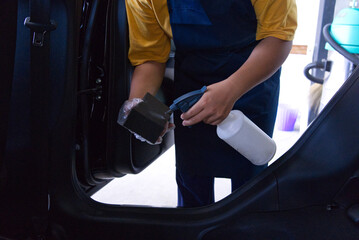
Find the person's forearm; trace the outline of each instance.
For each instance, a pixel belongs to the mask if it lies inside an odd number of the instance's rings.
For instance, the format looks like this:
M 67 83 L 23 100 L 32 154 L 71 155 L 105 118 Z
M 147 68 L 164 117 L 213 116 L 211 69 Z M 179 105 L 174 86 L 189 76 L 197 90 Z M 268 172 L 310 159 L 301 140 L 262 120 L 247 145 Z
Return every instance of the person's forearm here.
M 165 63 L 151 62 L 146 62 L 142 64 L 137 66 L 136 66 L 132 77 L 130 93 L 129 99 L 136 98 L 143 98 L 146 93 L 148 92 L 153 95 L 155 95 L 159 89 L 162 83 L 163 78 L 165 69 Z
M 236 91 L 236 98 L 238 99 L 244 94 L 254 87 L 267 79 L 278 70 L 283 63 L 287 57 L 291 49 L 292 45 L 292 41 L 286 41 L 282 40 L 273 37 L 269 37 L 262 40 L 254 49 L 250 56 L 244 64 L 234 73 L 226 80 L 234 91 Z

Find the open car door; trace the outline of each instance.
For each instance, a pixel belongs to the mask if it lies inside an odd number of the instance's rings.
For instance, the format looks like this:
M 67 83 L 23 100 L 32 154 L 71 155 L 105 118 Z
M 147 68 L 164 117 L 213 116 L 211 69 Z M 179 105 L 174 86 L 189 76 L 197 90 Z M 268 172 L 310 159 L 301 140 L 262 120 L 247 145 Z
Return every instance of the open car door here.
M 49 1 L 37 0 L 4 1 L 2 8 L 4 18 L 0 26 L 3 33 L 8 33 L 8 38 L 2 38 L 1 42 L 6 54 L 1 60 L 4 76 L 1 86 L 1 114 L 1 196 L 8 196 L 1 199 L 2 219 L 0 226 L 14 225 L 17 233 L 21 235 L 20 229 L 32 229 L 32 217 L 41 218 L 40 222 L 47 222 L 47 207 L 50 203 L 51 169 L 56 166 L 56 161 L 65 157 L 72 167 L 71 179 L 75 181 L 77 186 L 89 196 L 116 177 L 139 173 L 154 161 L 174 143 L 173 132 L 168 132 L 160 145 L 150 145 L 137 140 L 125 129 L 117 124 L 117 115 L 122 104 L 128 97 L 132 68 L 127 58 L 128 46 L 128 35 L 125 1 L 99 0 L 53 0 Z M 157 97 L 166 104 L 171 104 L 170 94 L 173 81 L 166 75 L 163 85 Z M 41 208 L 42 202 L 46 206 L 41 214 L 36 214 Z M 168 69 L 173 68 L 173 64 L 168 63 Z M 37 206 L 30 210 L 34 201 Z
M 49 76 L 51 80 L 38 94 L 48 93 L 49 105 L 45 127 L 36 123 L 36 116 L 32 112 L 37 106 L 29 107 L 30 100 L 38 96 L 29 94 L 30 76 L 29 58 L 30 36 L 29 30 L 23 27 L 22 22 L 29 13 L 29 1 L 19 0 L 16 48 L 10 112 L 10 118 L 1 177 L 4 181 L 0 186 L 0 236 L 9 239 L 69 239 L 73 240 L 104 239 L 128 240 L 139 239 L 249 239 L 337 239 L 356 240 L 359 235 L 359 107 L 359 69 L 357 68 L 338 92 L 292 148 L 264 171 L 225 199 L 207 207 L 188 209 L 175 209 L 101 204 L 91 199 L 89 192 L 114 177 L 140 172 L 169 146 L 167 141 L 158 146 L 149 146 L 134 140 L 126 130 L 116 125 L 117 112 L 120 105 L 127 97 L 131 70 L 127 60 L 127 32 L 124 0 L 95 1 L 51 0 L 51 19 L 57 22 L 57 29 L 51 32 Z M 44 133 L 45 138 L 38 139 L 39 133 Z M 33 152 L 32 148 L 42 150 Z
M 90 190 L 103 182 L 114 177 L 120 177 L 126 174 L 137 174 L 149 165 L 173 144 L 173 131 L 166 135 L 161 145 L 151 145 L 142 142 L 133 137 L 127 130 L 117 124 L 117 118 L 119 109 L 124 101 L 128 99 L 132 69 L 127 57 L 128 49 L 128 30 L 125 5 L 125 1 L 114 1 L 84 0 L 82 6 L 81 23 L 79 45 L 79 81 L 77 93 L 78 119 L 76 144 L 77 154 L 76 158 L 77 174 L 81 183 Z M 170 95 L 173 81 L 167 76 L 157 97 L 166 104 L 170 104 Z M 168 64 L 169 68 L 174 67 Z

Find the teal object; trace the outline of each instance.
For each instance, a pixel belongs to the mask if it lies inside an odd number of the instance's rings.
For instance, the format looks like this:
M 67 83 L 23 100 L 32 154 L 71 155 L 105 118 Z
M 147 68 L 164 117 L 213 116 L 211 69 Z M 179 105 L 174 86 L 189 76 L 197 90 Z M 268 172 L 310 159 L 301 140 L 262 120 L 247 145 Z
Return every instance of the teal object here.
M 334 20 L 331 26 L 330 30 L 332 38 L 340 45 L 350 53 L 355 54 L 359 54 L 359 8 L 346 8 L 341 10 Z M 334 50 L 328 42 L 325 47 L 328 50 Z

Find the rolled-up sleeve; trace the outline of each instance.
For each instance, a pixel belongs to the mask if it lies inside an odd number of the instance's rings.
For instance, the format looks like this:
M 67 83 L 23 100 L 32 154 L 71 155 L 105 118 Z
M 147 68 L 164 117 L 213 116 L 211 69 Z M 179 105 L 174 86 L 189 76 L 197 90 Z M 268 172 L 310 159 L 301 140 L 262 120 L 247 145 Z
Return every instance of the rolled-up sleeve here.
M 257 28 L 256 39 L 259 40 L 270 36 L 278 38 L 284 40 L 293 40 L 294 36 L 297 26 L 297 9 L 295 0 L 252 0 L 253 7 L 254 7 L 257 19 Z
M 170 37 L 166 33 L 161 27 L 157 19 L 151 3 L 149 0 L 126 0 L 126 7 L 129 30 L 129 39 L 130 45 L 128 57 L 132 65 L 136 66 L 148 61 L 154 61 L 164 63 L 167 61 L 169 56 L 171 45 Z

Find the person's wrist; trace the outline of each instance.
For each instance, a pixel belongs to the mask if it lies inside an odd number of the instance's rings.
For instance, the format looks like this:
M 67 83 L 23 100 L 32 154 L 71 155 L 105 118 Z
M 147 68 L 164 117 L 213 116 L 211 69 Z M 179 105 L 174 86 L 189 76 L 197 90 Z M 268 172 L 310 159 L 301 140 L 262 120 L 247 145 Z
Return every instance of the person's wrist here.
M 231 98 L 233 102 L 235 102 L 244 94 L 243 89 L 240 83 L 240 80 L 235 78 L 231 76 L 230 77 L 226 79 L 226 89 L 228 89 L 228 93 L 227 93 L 230 98 Z

